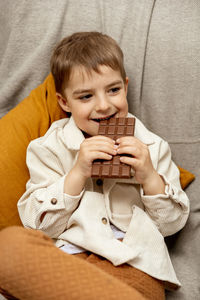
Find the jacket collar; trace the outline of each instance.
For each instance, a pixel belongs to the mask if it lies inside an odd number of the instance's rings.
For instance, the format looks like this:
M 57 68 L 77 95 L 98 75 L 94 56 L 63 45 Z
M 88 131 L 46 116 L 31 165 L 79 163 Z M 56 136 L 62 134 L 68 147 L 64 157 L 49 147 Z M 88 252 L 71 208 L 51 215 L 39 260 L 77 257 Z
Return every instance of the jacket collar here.
M 147 145 L 150 145 L 155 143 L 154 137 L 153 136 L 154 134 L 146 128 L 140 120 L 130 113 L 128 113 L 128 117 L 134 117 L 135 119 L 135 127 L 134 136 L 140 140 L 142 142 Z
M 65 142 L 68 148 L 72 150 L 78 150 L 80 149 L 80 145 L 83 141 L 85 138 L 82 132 L 76 125 L 74 120 L 72 116 L 71 116 L 64 128 L 64 132 Z M 133 117 L 136 119 L 135 126 L 135 131 L 134 136 L 143 142 L 144 144 L 149 145 L 154 144 L 153 134 L 143 125 L 141 121 L 134 116 L 132 114 L 128 113 L 128 117 Z
M 83 141 L 85 138 L 82 132 L 77 126 L 72 116 L 71 116 L 69 120 L 65 126 L 64 129 L 65 144 L 67 145 L 68 149 L 73 150 L 78 150 L 80 149 L 80 145 Z

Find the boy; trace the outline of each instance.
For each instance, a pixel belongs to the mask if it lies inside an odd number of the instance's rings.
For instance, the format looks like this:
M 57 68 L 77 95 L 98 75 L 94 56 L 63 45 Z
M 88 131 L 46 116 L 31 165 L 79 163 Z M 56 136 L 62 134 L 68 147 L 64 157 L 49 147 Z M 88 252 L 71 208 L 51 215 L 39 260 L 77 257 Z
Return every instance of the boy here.
M 96 254 L 110 261 L 113 269 L 120 270 L 125 266 L 131 280 L 128 284 L 138 289 L 136 276 L 146 276 L 156 284 L 153 295 L 144 288 L 139 290 L 149 299 L 163 299 L 163 283 L 168 287 L 176 287 L 181 285 L 177 279 L 166 248 L 163 237 L 174 233 L 183 228 L 187 220 L 189 212 L 189 202 L 187 197 L 180 187 L 178 169 L 171 160 L 169 145 L 159 137 L 148 131 L 136 117 L 135 137 L 124 137 L 114 141 L 107 137 L 97 135 L 100 120 L 115 117 L 133 117 L 128 111 L 127 97 L 128 81 L 124 68 L 122 51 L 112 38 L 97 32 L 80 32 L 63 39 L 56 48 L 51 59 L 51 69 L 55 83 L 58 101 L 63 110 L 70 114 L 70 118 L 59 120 L 52 125 L 45 136 L 31 142 L 27 151 L 27 163 L 30 173 L 30 179 L 25 193 L 18 202 L 18 208 L 21 219 L 25 227 L 41 230 L 54 240 L 57 247 L 68 253 L 84 257 L 96 257 L 90 253 Z M 91 169 L 93 160 L 98 159 L 110 160 L 115 154 L 125 154 L 119 159 L 132 167 L 132 179 L 106 179 L 102 181 L 91 179 Z M 156 297 L 157 289 L 162 291 Z M 103 260 L 97 256 L 97 260 Z

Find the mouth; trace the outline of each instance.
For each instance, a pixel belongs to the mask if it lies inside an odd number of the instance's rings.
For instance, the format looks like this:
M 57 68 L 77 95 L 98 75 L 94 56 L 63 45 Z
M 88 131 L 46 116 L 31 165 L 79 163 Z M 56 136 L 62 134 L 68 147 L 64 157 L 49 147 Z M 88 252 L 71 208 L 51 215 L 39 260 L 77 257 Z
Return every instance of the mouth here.
M 114 113 L 114 114 L 104 117 L 98 118 L 92 118 L 92 121 L 94 121 L 98 123 L 103 120 L 108 120 L 116 115 L 118 113 Z

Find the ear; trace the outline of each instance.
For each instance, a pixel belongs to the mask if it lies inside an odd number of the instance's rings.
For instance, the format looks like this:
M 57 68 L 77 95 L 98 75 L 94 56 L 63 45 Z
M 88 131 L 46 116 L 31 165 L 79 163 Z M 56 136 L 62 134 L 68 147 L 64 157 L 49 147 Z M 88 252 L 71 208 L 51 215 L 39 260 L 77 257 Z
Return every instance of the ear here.
M 127 76 L 126 79 L 126 81 L 124 85 L 125 87 L 125 91 L 127 97 L 128 88 L 128 84 L 129 80 Z
M 71 110 L 69 105 L 67 99 L 64 98 L 60 93 L 56 93 L 57 98 L 58 102 L 62 109 L 66 112 L 71 112 Z

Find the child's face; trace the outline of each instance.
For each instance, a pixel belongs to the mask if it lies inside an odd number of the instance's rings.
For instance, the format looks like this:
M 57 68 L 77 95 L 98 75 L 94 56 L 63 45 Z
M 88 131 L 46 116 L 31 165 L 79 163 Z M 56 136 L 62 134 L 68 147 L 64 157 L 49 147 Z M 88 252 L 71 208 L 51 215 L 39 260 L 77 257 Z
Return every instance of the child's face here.
M 88 135 L 93 136 L 98 134 L 99 122 L 102 119 L 113 117 L 126 117 L 128 112 L 127 93 L 128 77 L 125 84 L 119 71 L 116 71 L 109 67 L 105 66 L 99 66 L 100 73 L 93 71 L 89 74 L 82 67 L 76 67 L 73 71 L 67 86 L 64 90 L 65 99 L 59 94 L 57 94 L 59 103 L 64 111 L 71 112 L 77 126 Z

